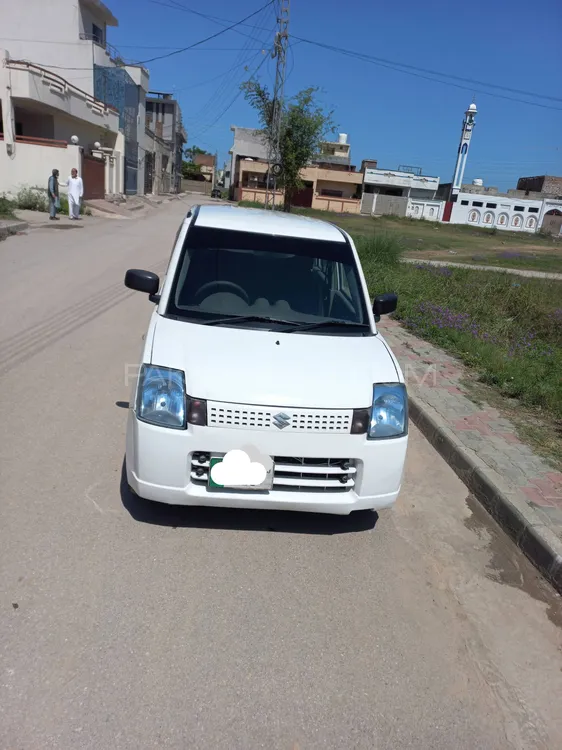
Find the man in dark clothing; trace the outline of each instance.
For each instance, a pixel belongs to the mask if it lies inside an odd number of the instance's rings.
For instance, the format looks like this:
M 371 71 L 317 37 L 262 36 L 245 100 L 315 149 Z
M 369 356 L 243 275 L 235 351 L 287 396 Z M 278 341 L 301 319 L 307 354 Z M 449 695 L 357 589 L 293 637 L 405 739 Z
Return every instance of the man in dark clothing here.
M 52 174 L 49 178 L 48 185 L 49 207 L 50 220 L 58 220 L 56 214 L 57 210 L 60 206 L 59 189 L 59 185 L 58 181 L 59 171 L 56 169 L 52 169 Z

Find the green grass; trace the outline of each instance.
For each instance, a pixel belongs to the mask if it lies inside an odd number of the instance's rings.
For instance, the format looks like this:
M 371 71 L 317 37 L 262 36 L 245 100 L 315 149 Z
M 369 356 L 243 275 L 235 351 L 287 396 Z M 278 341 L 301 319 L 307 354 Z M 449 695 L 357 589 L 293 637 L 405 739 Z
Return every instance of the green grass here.
M 258 201 L 241 200 L 243 201 L 239 201 L 237 205 L 244 207 L 262 209 L 264 209 L 264 204 Z M 278 204 L 275 206 L 275 210 L 282 210 L 283 206 Z
M 354 236 L 371 295 L 387 292 L 397 292 L 399 301 L 396 317 L 414 333 L 455 355 L 477 372 L 482 382 L 492 386 L 503 396 L 515 398 L 528 407 L 541 410 L 548 418 L 562 421 L 562 282 L 537 279 L 527 279 L 460 268 L 419 267 L 399 262 L 403 247 L 395 236 L 384 233 L 369 237 Z
M 562 271 L 562 241 L 551 237 L 523 232 L 512 232 L 404 218 L 393 216 L 374 217 L 354 215 L 342 215 L 310 209 L 294 208 L 294 212 L 336 223 L 355 237 L 384 233 L 397 236 L 403 247 L 405 256 L 422 259 L 435 259 L 547 271 Z M 503 258 L 502 253 L 511 252 L 521 257 Z
M 493 254 L 478 255 L 451 257 L 450 260 L 455 262 L 479 265 L 486 265 L 507 268 L 542 271 L 543 272 L 555 272 L 562 273 L 562 255 L 548 255 L 544 253 L 540 253 L 522 252 L 517 255 L 509 255 L 500 251 Z

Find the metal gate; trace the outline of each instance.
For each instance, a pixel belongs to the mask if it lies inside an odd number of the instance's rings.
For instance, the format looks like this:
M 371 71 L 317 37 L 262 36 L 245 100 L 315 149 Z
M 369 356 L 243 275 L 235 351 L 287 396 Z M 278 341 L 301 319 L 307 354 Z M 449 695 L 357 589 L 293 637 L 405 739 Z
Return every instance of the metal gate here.
M 294 191 L 291 197 L 291 205 L 297 207 L 311 208 L 313 199 L 313 186 L 306 186 Z
M 84 199 L 105 199 L 105 160 L 83 155 L 82 166 L 82 175 L 84 190 Z

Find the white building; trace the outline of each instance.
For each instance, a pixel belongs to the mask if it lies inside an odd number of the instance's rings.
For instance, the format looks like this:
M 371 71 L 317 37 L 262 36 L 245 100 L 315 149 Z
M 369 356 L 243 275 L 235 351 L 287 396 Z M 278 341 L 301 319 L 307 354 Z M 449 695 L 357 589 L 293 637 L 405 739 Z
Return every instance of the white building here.
M 0 14 L 0 47 L 9 50 L 11 59 L 26 60 L 60 75 L 69 83 L 91 95 L 95 94 L 91 70 L 93 65 L 112 65 L 112 51 L 107 42 L 107 26 L 116 27 L 119 23 L 107 6 L 100 0 L 50 0 L 46 3 L 39 0 L 25 0 L 18 2 L 2 2 Z
M 442 220 L 446 222 L 520 232 L 535 233 L 549 224 L 549 217 L 558 213 L 562 208 L 562 201 L 555 198 L 543 198 L 538 194 L 531 198 L 514 195 L 517 191 L 502 193 L 495 188 L 484 186 L 482 179 L 474 179 L 471 185 L 462 183 L 477 112 L 476 104 L 472 103 L 465 112 L 452 183 L 442 184 L 438 192 L 438 197 L 445 199 L 441 214 Z
M 116 52 L 106 43 L 107 26 L 117 26 L 117 20 L 101 0 L 25 0 L 25 13 L 21 3 L 3 3 L 0 18 L 0 192 L 16 192 L 21 186 L 44 187 L 53 168 L 58 168 L 62 178 L 75 166 L 83 177 L 86 197 L 102 198 L 107 194 L 144 193 L 143 159 L 139 154 L 139 141 L 144 141 L 144 119 L 138 120 L 148 88 L 148 71 L 140 67 L 115 65 Z
M 433 199 L 439 186 L 439 177 L 424 175 L 417 171 L 411 172 L 396 170 L 388 170 L 376 168 L 365 168 L 363 185 L 364 192 L 399 197 Z
M 544 201 L 509 198 L 501 195 L 491 196 L 483 194 L 459 192 L 457 200 L 453 205 L 449 221 L 453 223 L 459 223 L 488 228 L 495 228 L 513 231 L 519 231 L 536 232 L 541 223 L 544 206 Z
M 409 216 L 413 218 L 423 218 L 436 221 L 440 219 L 442 211 L 441 202 L 434 199 L 439 186 L 439 177 L 423 175 L 420 169 L 404 170 L 389 170 L 365 166 L 364 170 L 361 212 L 376 215 L 388 215 Z

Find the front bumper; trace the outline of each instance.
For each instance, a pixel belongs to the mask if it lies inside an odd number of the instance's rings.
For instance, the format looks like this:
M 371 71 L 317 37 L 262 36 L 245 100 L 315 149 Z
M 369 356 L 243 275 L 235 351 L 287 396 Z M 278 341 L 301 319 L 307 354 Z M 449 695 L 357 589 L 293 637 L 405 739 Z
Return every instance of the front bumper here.
M 297 433 L 285 434 L 280 431 L 241 430 L 229 428 L 188 426 L 184 431 L 161 428 L 139 421 L 130 409 L 127 430 L 126 462 L 128 483 L 136 494 L 145 499 L 176 505 L 288 510 L 340 514 L 344 515 L 356 510 L 381 509 L 391 506 L 398 496 L 402 479 L 408 437 L 376 441 L 367 440 L 365 435 Z M 206 485 L 192 480 L 192 459 L 194 452 L 220 455 L 252 444 L 262 453 L 272 456 L 301 457 L 308 459 L 351 459 L 354 467 L 353 486 L 348 489 L 327 487 L 321 491 L 308 491 L 304 488 L 274 486 L 270 491 L 210 490 Z

